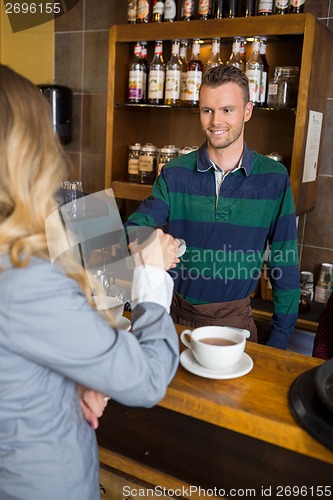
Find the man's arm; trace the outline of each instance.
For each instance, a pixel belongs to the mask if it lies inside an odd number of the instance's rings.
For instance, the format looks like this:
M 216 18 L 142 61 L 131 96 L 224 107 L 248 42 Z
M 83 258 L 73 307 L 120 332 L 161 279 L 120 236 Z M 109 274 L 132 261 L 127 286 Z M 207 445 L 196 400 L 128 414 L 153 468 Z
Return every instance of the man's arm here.
M 163 168 L 161 173 L 154 183 L 152 191 L 152 196 L 144 200 L 136 211 L 128 219 L 124 225 L 127 235 L 128 243 L 134 241 L 137 237 L 140 243 L 141 242 L 149 237 L 150 232 L 157 227 L 161 228 L 165 226 L 168 220 L 169 212 L 169 198 L 167 184 L 164 175 Z
M 298 249 L 296 220 L 293 199 L 288 175 L 286 174 L 281 188 L 281 193 L 276 205 L 276 211 L 274 220 L 271 226 L 269 239 L 270 247 L 269 263 L 270 271 L 270 279 L 272 286 L 274 310 L 272 321 L 272 332 L 267 342 L 268 346 L 276 347 L 282 349 L 286 349 L 297 320 L 300 291 L 300 281 L 298 259 Z

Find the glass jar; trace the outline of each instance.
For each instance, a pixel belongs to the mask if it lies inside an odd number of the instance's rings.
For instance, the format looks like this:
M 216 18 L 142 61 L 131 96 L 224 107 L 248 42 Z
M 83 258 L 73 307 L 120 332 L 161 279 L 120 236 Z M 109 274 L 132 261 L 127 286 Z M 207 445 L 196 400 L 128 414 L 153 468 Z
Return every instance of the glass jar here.
M 135 145 L 131 145 L 129 146 L 128 157 L 128 180 L 131 182 L 138 182 L 139 180 L 139 157 L 141 145 L 140 143 L 135 143 Z
M 178 156 L 178 148 L 177 148 L 173 145 L 167 145 L 160 149 L 158 163 L 157 175 L 159 175 L 162 168 L 165 164 L 166 163 L 171 160 Z
M 150 143 L 148 143 L 141 147 L 139 158 L 139 183 L 152 185 L 156 177 L 157 157 L 157 151 L 158 151 L 157 147 Z
M 278 80 L 278 108 L 296 108 L 297 106 L 298 93 L 299 79 L 299 68 L 295 66 L 287 66 L 285 67 L 281 67 L 281 71 L 280 76 Z
M 291 108 L 296 108 L 298 96 L 299 76 L 299 68 L 295 66 L 286 66 L 284 67 L 276 67 L 274 73 L 274 78 L 270 81 L 268 86 L 267 105 L 269 107 L 278 109 Z

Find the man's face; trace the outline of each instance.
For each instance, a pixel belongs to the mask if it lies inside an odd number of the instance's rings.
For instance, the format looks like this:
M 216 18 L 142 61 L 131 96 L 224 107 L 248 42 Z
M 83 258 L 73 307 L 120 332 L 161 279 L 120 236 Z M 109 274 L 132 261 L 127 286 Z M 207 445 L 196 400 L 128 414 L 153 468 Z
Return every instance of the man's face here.
M 212 88 L 204 84 L 200 91 L 200 99 L 199 101 L 201 125 L 208 141 L 208 149 L 224 149 L 237 142 L 243 145 L 243 139 L 244 123 L 250 119 L 253 106 L 251 102 L 244 104 L 244 98 L 243 91 L 240 86 L 232 82 L 227 82 L 216 88 Z

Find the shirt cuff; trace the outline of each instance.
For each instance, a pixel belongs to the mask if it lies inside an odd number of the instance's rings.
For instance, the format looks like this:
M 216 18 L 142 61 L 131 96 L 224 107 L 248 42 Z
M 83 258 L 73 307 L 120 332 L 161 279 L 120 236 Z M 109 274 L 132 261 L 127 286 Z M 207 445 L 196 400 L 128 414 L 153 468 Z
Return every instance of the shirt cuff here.
M 132 287 L 131 300 L 133 309 L 138 304 L 144 302 L 152 302 L 163 306 L 169 314 L 173 291 L 173 281 L 170 275 L 161 268 L 147 265 L 148 266 L 137 266 L 134 271 Z

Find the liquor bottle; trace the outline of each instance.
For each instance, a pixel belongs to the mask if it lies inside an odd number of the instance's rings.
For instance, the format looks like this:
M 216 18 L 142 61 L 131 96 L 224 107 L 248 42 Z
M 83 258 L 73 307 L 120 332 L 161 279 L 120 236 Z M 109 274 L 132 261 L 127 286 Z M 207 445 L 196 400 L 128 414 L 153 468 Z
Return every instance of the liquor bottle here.
M 265 37 L 260 37 L 260 53 L 263 64 L 262 79 L 261 79 L 260 102 L 260 106 L 262 107 L 266 106 L 267 101 L 268 79 L 269 67 L 266 56 L 266 48 L 267 38 Z
M 164 101 L 165 105 L 179 105 L 180 103 L 181 84 L 182 70 L 182 63 L 180 59 L 180 40 L 173 40 L 172 43 L 171 57 L 166 66 L 165 96 Z
M 223 11 L 224 5 L 226 0 L 213 0 L 212 5 L 212 13 L 211 17 L 215 19 L 221 19 L 223 16 Z
M 260 96 L 263 65 L 262 59 L 260 53 L 260 41 L 259 37 L 254 37 L 254 41 L 252 44 L 252 53 L 249 60 L 246 64 L 246 74 L 248 78 L 249 82 L 249 86 L 250 100 L 256 105 L 260 105 Z
M 275 0 L 274 13 L 274 14 L 285 15 L 283 14 L 288 14 L 289 8 L 289 0 Z
M 289 13 L 294 14 L 302 13 L 304 12 L 304 8 L 305 0 L 290 0 Z
M 242 0 L 240 8 L 240 17 L 248 17 L 255 16 L 255 12 L 256 2 L 255 0 Z
M 147 42 L 142 40 L 141 45 L 141 58 L 143 65 L 144 70 L 143 89 L 143 102 L 147 102 L 147 86 L 149 70 L 149 65 L 147 59 Z
M 273 6 L 274 0 L 258 0 L 257 7 L 257 15 L 271 15 L 273 12 Z
M 237 17 L 238 9 L 238 0 L 227 0 L 227 6 L 226 17 L 228 18 L 232 18 Z
M 137 0 L 128 0 L 128 4 L 127 15 L 128 23 L 133 24 L 137 23 L 136 22 L 137 14 Z
M 182 0 L 181 2 L 180 15 L 180 20 L 185 21 L 190 21 L 194 19 L 195 17 L 195 0 Z
M 151 0 L 138 0 L 137 3 L 137 15 L 136 22 L 139 24 L 144 23 L 148 23 L 150 20 L 151 4 Z
M 210 56 L 206 64 L 205 65 L 205 71 L 206 71 L 212 67 L 218 66 L 222 64 L 223 64 L 220 55 L 220 38 L 213 38 L 212 43 L 211 55 Z
M 203 64 L 200 58 L 200 39 L 193 39 L 192 46 L 192 55 L 187 67 L 186 92 L 186 106 L 198 106 L 199 102 L 199 90 L 202 82 Z
M 164 21 L 168 22 L 172 22 L 176 20 L 177 18 L 177 8 L 176 1 L 174 0 L 165 0 L 164 15 Z
M 164 14 L 165 4 L 164 0 L 153 0 L 152 9 L 152 15 L 151 22 L 163 22 L 164 20 Z
M 163 42 L 158 39 L 155 43 L 154 55 L 149 67 L 148 88 L 148 103 L 158 105 L 163 104 L 164 85 L 165 77 L 165 66 L 163 58 Z
M 238 68 L 244 72 L 245 72 L 245 61 L 242 59 L 240 51 L 241 45 L 241 38 L 239 37 L 234 37 L 233 40 L 232 48 L 232 52 L 229 59 L 226 63 L 228 65 L 232 65 Z
M 206 20 L 211 18 L 212 10 L 212 0 L 199 0 L 198 5 L 198 19 L 201 20 Z
M 180 45 L 180 58 L 182 65 L 181 87 L 181 91 L 180 102 L 181 106 L 186 104 L 186 95 L 187 73 L 187 68 L 188 62 L 187 55 L 188 41 L 186 40 L 181 40 Z
M 134 104 L 138 104 L 143 102 L 143 96 L 144 74 L 144 68 L 141 57 L 141 46 L 140 42 L 136 42 L 134 50 L 134 57 L 130 65 L 129 74 L 128 100 L 128 102 Z

